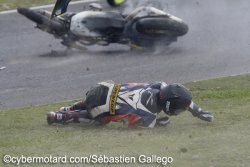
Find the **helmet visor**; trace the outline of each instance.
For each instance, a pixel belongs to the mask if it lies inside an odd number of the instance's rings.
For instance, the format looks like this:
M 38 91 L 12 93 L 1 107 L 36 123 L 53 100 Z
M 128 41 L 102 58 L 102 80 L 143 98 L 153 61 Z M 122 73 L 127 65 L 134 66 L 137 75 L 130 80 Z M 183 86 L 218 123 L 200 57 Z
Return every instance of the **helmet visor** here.
M 174 99 L 170 101 L 167 101 L 166 104 L 166 111 L 165 109 L 166 114 L 171 115 L 177 115 L 181 113 L 182 112 L 183 112 L 188 109 L 188 108 L 190 104 L 192 102 L 187 100 L 181 99 L 177 98 L 179 99 Z

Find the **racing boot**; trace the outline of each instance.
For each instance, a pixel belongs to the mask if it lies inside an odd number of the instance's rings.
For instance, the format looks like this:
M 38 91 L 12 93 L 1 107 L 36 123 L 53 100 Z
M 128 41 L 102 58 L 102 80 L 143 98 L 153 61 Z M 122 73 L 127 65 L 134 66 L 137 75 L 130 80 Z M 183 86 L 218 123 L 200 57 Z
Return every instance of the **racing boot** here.
M 68 111 L 66 112 L 60 111 L 58 112 L 51 112 L 47 113 L 47 121 L 49 125 L 52 124 L 57 123 L 62 124 L 71 123 L 69 122 L 79 123 L 79 114 L 80 116 L 79 112 L 75 111 Z

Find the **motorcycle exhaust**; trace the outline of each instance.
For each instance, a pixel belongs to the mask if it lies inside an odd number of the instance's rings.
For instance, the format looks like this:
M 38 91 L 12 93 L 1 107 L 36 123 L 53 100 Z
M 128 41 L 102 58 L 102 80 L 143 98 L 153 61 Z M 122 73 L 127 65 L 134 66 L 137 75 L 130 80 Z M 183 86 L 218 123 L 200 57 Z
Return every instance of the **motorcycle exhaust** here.
M 49 33 L 60 36 L 65 34 L 66 32 L 67 34 L 68 29 L 67 29 L 65 24 L 64 23 L 54 19 L 50 19 L 50 18 L 46 12 L 47 11 L 37 11 L 26 8 L 19 8 L 17 9 L 18 13 L 19 13 L 27 18 L 32 21 L 36 23 L 38 28 Z

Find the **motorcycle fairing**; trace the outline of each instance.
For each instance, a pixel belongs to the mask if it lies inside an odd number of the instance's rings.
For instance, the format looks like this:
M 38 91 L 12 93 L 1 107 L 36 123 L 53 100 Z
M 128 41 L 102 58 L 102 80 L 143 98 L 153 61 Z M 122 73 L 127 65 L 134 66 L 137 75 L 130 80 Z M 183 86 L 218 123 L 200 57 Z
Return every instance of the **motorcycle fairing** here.
M 94 36 L 98 37 L 102 34 L 107 34 L 110 32 L 108 31 L 117 30 L 114 32 L 118 32 L 122 33 L 124 27 L 125 21 L 125 20 L 120 13 L 114 12 L 110 12 L 90 11 L 85 11 L 79 13 L 72 17 L 71 24 L 71 29 L 70 29 L 73 34 L 80 36 Z

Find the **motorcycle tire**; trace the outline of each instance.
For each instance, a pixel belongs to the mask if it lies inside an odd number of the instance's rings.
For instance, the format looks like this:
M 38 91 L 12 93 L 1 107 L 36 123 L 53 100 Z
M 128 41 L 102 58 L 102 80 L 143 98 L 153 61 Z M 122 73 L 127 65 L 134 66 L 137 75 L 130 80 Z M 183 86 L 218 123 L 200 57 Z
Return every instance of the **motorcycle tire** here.
M 146 35 L 155 36 L 165 36 L 163 35 L 172 36 L 181 36 L 185 35 L 188 31 L 188 27 L 187 24 L 164 17 L 146 17 L 140 19 L 135 23 L 135 27 L 138 32 Z

